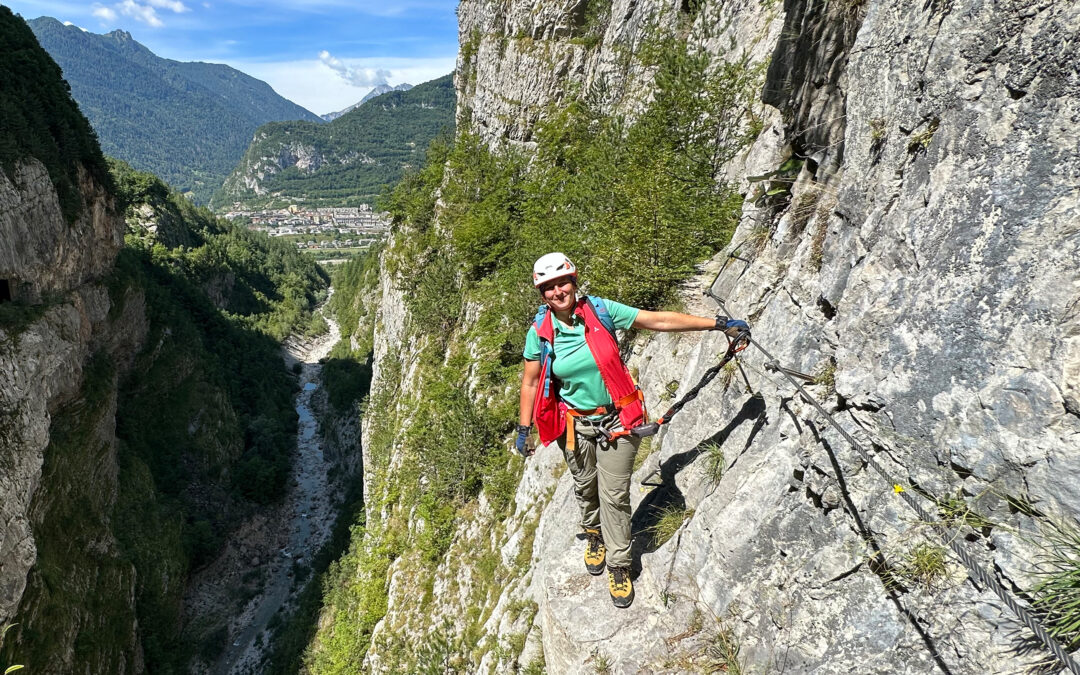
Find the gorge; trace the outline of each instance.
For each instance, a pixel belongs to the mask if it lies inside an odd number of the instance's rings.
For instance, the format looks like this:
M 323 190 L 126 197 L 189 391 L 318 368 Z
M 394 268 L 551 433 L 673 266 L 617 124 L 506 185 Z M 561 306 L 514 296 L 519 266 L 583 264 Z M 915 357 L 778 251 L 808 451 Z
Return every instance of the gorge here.
M 297 619 L 262 639 L 284 649 L 251 672 L 595 672 L 982 673 L 1064 668 L 938 538 L 943 528 L 1071 651 L 1080 639 L 1059 599 L 1076 597 L 1080 456 L 1080 80 L 1080 4 L 1059 1 L 743 0 L 719 2 L 464 0 L 459 5 L 456 130 L 383 200 L 395 223 L 387 245 L 336 273 L 330 306 L 342 336 L 323 366 L 321 433 L 342 485 L 362 484 L 363 502 L 347 497 L 332 560 L 314 569 Z M 297 384 L 282 366 L 279 345 L 290 333 L 318 333 L 314 309 L 326 295 L 326 274 L 208 221 L 193 229 L 173 226 L 191 215 L 138 172 L 104 175 L 99 151 L 60 166 L 38 146 L 8 153 L 0 186 L 0 274 L 20 303 L 0 327 L 3 428 L 0 620 L 20 623 L 6 638 L 1 660 L 53 672 L 182 672 L 217 662 L 224 673 L 261 624 L 181 611 L 183 599 L 238 543 L 245 524 L 260 521 L 282 541 L 290 535 L 280 451 L 313 427 L 292 413 Z M 784 366 L 809 376 L 808 390 L 896 481 L 885 481 L 756 350 L 748 349 L 640 451 L 632 489 L 636 599 L 628 610 L 613 609 L 605 585 L 582 570 L 571 481 L 554 446 L 524 461 L 507 449 L 516 411 L 524 333 L 538 302 L 527 276 L 533 259 L 553 249 L 574 257 L 590 292 L 638 306 L 713 315 L 715 295 Z M 624 352 L 655 417 L 691 389 L 728 345 L 718 333 L 623 335 Z M 939 522 L 922 524 L 898 492 L 913 495 Z M 314 382 L 311 363 L 300 368 L 299 383 Z

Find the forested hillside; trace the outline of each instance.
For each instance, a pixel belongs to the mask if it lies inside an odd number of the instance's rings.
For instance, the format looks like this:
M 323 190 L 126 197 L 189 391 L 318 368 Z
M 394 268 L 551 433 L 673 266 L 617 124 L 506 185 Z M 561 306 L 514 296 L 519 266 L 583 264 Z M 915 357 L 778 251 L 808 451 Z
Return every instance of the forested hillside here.
M 135 167 L 156 174 L 178 190 L 191 193 L 198 202 L 205 204 L 245 151 L 253 133 L 261 124 L 276 120 L 305 120 L 321 124 L 321 118 L 276 94 L 269 85 L 222 64 L 184 63 L 160 58 L 123 31 L 118 30 L 101 36 L 47 17 L 41 17 L 28 22 L 43 47 L 59 65 L 75 99 L 97 133 L 104 153 L 127 161 Z
M 5 58 L 0 61 L 4 94 L 0 99 L 0 167 L 11 176 L 14 170 L 16 161 L 27 156 L 35 157 L 44 164 L 57 191 L 66 217 L 72 220 L 82 205 L 78 189 L 77 167 L 81 165 L 99 181 L 108 182 L 108 171 L 87 120 L 72 103 L 69 88 L 55 62 L 40 49 L 33 35 L 7 7 L 0 7 L 0 36 L 4 45 Z
M 331 122 L 323 125 L 304 122 L 276 122 L 261 127 L 238 165 L 213 200 L 214 208 L 228 208 L 237 203 L 248 207 L 302 203 L 310 205 L 342 205 L 372 204 L 385 187 L 392 184 L 409 168 L 416 168 L 422 163 L 427 145 L 441 132 L 451 133 L 453 128 L 455 97 L 452 76 L 448 75 L 403 91 L 392 91 L 373 98 Z

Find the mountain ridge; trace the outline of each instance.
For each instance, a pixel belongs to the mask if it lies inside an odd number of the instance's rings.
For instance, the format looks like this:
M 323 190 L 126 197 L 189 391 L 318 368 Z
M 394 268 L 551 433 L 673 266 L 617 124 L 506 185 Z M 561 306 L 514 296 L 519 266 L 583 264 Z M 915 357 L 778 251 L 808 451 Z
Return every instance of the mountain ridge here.
M 339 111 L 329 113 L 319 116 L 323 119 L 328 122 L 338 118 L 347 113 L 359 107 L 373 98 L 392 91 L 407 91 L 413 88 L 413 84 L 403 83 L 395 86 L 387 84 L 382 84 L 378 85 L 369 92 L 359 101 Z
M 269 121 L 301 119 L 321 124 L 321 117 L 278 95 L 268 84 L 223 64 L 175 61 L 158 56 L 123 29 L 99 35 L 48 17 L 40 17 L 27 22 L 40 43 L 61 68 L 76 101 L 93 126 L 105 153 L 131 163 L 135 168 L 155 173 L 199 202 L 206 202 L 241 156 L 256 128 Z
M 329 123 L 321 124 L 300 121 L 268 123 L 257 130 L 254 139 L 241 160 L 211 201 L 213 208 L 279 206 L 295 203 L 341 206 L 372 204 L 384 187 L 396 181 L 406 169 L 420 165 L 428 145 L 440 132 L 453 127 L 456 99 L 451 74 L 404 90 L 396 90 L 379 95 Z

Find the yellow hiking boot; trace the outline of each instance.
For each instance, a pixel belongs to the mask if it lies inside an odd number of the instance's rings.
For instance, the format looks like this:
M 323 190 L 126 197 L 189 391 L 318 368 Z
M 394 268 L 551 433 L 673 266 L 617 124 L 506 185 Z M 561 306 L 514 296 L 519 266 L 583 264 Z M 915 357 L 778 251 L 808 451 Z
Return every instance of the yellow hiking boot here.
M 609 567 L 608 571 L 609 589 L 612 600 L 615 606 L 619 608 L 624 608 L 628 607 L 632 604 L 634 597 L 634 591 L 632 581 L 629 575 L 631 571 L 629 567 Z
M 584 555 L 585 564 L 588 572 L 592 575 L 596 576 L 601 574 L 605 568 L 605 560 L 606 550 L 601 532 L 597 529 L 592 529 L 586 528 L 585 533 L 587 541 L 587 545 Z

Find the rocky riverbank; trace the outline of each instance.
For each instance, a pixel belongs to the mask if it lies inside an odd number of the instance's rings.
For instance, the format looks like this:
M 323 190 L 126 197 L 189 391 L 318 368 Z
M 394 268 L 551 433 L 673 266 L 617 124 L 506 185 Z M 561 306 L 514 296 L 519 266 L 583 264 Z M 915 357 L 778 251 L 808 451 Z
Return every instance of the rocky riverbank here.
M 235 613 L 229 622 L 227 645 L 212 669 L 214 673 L 259 673 L 269 647 L 268 628 L 276 615 L 287 613 L 307 578 L 310 559 L 329 539 L 343 487 L 331 479 L 332 459 L 325 455 L 316 417 L 326 399 L 320 392 L 321 362 L 341 337 L 337 322 L 327 316 L 328 332 L 313 339 L 289 338 L 282 349 L 285 366 L 298 374 L 300 390 L 295 403 L 298 415 L 297 453 L 294 459 L 290 492 L 279 508 L 251 517 L 230 540 L 221 556 L 192 580 L 186 602 L 187 616 L 203 616 L 223 612 Z

